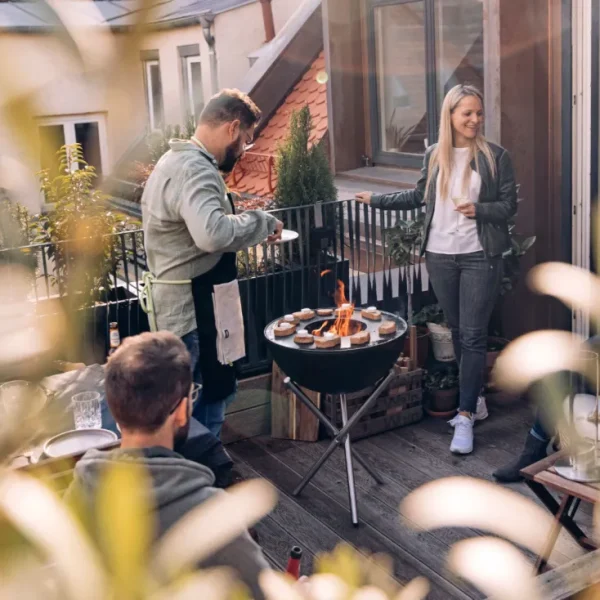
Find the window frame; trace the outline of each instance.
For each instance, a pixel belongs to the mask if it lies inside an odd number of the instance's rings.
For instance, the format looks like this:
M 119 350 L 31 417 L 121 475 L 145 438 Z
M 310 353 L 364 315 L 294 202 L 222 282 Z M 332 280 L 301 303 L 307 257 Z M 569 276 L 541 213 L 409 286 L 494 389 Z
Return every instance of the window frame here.
M 420 1 L 424 2 L 425 16 L 424 30 L 425 38 L 425 56 L 427 72 L 425 76 L 427 103 L 428 144 L 433 144 L 437 139 L 437 121 L 436 88 L 437 84 L 435 64 L 436 60 L 434 0 L 369 0 L 367 24 L 368 30 L 368 46 L 369 82 L 368 86 L 370 99 L 371 139 L 373 151 L 373 162 L 379 164 L 415 168 L 422 166 L 425 147 L 422 154 L 397 153 L 382 150 L 379 108 L 380 102 L 378 84 L 377 59 L 377 44 L 375 28 L 375 10 L 384 7 L 415 3 Z
M 35 120 L 39 135 L 39 128 L 45 126 L 54 126 L 59 125 L 63 127 L 65 145 L 71 145 L 76 143 L 75 125 L 83 123 L 97 123 L 98 126 L 100 158 L 102 177 L 106 177 L 112 171 L 112 165 L 110 162 L 109 150 L 107 138 L 106 113 L 82 113 L 78 114 L 60 115 L 38 117 Z M 75 166 L 78 170 L 79 165 Z
M 181 101 L 182 113 L 187 121 L 192 115 L 196 120 L 195 109 L 191 71 L 191 64 L 202 64 L 199 44 L 190 44 L 178 47 L 178 53 L 180 57 L 181 71 L 181 84 L 182 94 Z M 202 106 L 205 106 L 204 90 L 202 85 Z

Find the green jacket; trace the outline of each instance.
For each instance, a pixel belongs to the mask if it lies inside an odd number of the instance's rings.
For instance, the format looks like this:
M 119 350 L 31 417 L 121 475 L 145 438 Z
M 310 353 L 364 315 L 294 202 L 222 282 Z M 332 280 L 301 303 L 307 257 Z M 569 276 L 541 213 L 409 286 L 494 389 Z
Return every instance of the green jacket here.
M 517 190 L 513 165 L 508 152 L 501 147 L 490 143 L 496 163 L 496 176 L 493 177 L 485 157 L 479 153 L 479 171 L 482 181 L 479 199 L 475 205 L 478 236 L 485 255 L 489 257 L 499 256 L 510 249 L 510 238 L 508 224 L 517 213 Z M 379 195 L 372 195 L 371 206 L 385 210 L 412 210 L 426 205 L 423 242 L 421 248 L 421 254 L 425 253 L 430 228 L 435 208 L 436 185 L 431 184 L 427 198 L 425 193 L 431 155 L 437 145 L 432 145 L 426 152 L 420 178 L 414 189 Z M 437 167 L 432 176 L 432 183 L 437 180 Z M 471 169 L 476 170 L 474 159 L 471 164 Z

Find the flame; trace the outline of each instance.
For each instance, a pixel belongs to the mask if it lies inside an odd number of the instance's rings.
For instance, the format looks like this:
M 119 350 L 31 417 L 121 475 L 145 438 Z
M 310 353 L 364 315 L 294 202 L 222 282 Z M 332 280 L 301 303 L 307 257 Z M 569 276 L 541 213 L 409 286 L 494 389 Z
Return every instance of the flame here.
M 337 288 L 334 296 L 336 305 L 338 308 L 338 315 L 336 321 L 327 329 L 325 329 L 329 322 L 327 321 L 318 329 L 312 332 L 314 336 L 322 336 L 324 330 L 342 337 L 351 335 L 360 331 L 360 326 L 351 320 L 354 310 L 354 304 L 349 303 L 345 295 L 345 285 L 341 280 L 337 280 Z M 347 303 L 348 308 L 340 308 Z M 331 271 L 324 271 L 322 274 L 326 273 Z
M 333 272 L 329 269 L 322 271 L 320 275 L 320 277 L 322 277 L 327 274 Z

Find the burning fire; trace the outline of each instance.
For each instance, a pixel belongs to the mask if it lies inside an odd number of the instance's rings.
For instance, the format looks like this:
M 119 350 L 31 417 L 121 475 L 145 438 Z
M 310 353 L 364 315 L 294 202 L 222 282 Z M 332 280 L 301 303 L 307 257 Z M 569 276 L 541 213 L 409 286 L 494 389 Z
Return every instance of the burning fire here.
M 357 323 L 352 321 L 352 317 L 354 310 L 354 304 L 349 303 L 345 295 L 345 284 L 340 280 L 338 280 L 334 298 L 338 311 L 338 315 L 334 323 L 328 327 L 330 321 L 325 321 L 319 329 L 313 331 L 313 335 L 317 336 L 321 336 L 326 332 L 333 333 L 341 337 L 352 335 L 360 331 L 362 327 Z M 331 271 L 325 271 L 320 275 L 322 276 Z

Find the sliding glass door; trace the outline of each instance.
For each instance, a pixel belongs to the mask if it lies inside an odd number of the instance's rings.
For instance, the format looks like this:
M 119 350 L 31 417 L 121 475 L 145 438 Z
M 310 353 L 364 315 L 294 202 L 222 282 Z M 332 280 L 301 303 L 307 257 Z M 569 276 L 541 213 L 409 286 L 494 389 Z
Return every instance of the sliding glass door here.
M 369 0 L 369 42 L 371 127 L 374 163 L 404 166 L 420 166 L 425 147 L 436 140 L 441 105 L 445 92 L 458 83 L 471 83 L 483 90 L 483 6 L 481 0 Z

